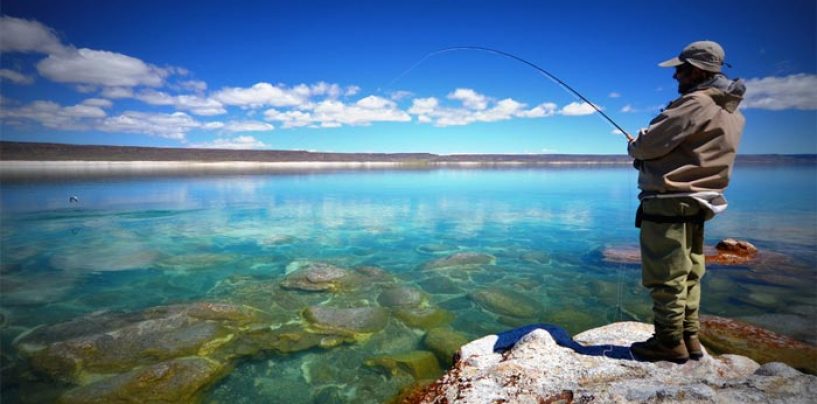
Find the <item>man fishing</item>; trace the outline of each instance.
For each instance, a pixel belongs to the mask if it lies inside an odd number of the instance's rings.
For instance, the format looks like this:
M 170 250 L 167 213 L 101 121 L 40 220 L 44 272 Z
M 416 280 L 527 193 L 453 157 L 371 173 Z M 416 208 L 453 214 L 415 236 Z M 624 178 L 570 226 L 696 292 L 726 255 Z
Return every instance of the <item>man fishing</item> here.
M 699 325 L 700 282 L 705 272 L 703 249 L 705 222 L 724 210 L 727 205 L 723 193 L 729 182 L 745 119 L 738 109 L 745 87 L 740 80 L 731 80 L 721 73 L 725 55 L 721 45 L 711 41 L 698 41 L 689 45 L 676 57 L 658 64 L 663 67 L 674 67 L 680 97 L 671 102 L 639 135 L 628 142 L 628 154 L 635 159 L 634 166 L 639 171 L 640 205 L 636 217 L 636 226 L 640 228 L 640 239 L 642 262 L 642 284 L 649 289 L 653 302 L 655 334 L 648 341 L 633 343 L 630 350 L 636 358 L 649 361 L 670 361 L 684 364 L 689 358 L 700 359 L 703 353 L 698 337 Z

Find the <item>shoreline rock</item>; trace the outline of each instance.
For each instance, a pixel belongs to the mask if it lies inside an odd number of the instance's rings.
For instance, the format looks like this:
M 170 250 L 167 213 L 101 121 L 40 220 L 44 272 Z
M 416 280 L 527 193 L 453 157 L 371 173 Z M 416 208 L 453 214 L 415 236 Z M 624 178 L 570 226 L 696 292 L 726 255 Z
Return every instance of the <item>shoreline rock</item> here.
M 447 402 L 470 403 L 505 402 L 652 402 L 659 401 L 682 402 L 810 402 L 817 393 L 817 377 L 801 373 L 782 363 L 760 364 L 746 357 L 737 355 L 705 356 L 700 360 L 678 365 L 667 362 L 648 363 L 627 359 L 615 359 L 606 352 L 625 352 L 631 343 L 647 339 L 653 332 L 652 325 L 634 322 L 621 322 L 586 331 L 573 338 L 568 345 L 579 344 L 596 354 L 580 354 L 565 345 L 564 336 L 541 329 L 536 329 L 524 335 L 505 352 L 495 352 L 495 347 L 501 345 L 501 335 L 487 336 L 464 345 L 459 352 L 459 359 L 445 375 L 433 383 L 402 398 L 404 403 L 440 403 Z

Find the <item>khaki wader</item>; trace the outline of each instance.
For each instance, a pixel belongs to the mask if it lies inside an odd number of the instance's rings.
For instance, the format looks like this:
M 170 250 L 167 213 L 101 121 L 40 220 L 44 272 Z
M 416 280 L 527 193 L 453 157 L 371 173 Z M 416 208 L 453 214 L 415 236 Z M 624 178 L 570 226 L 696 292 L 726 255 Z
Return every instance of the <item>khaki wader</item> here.
M 702 222 L 662 223 L 644 219 L 641 223 L 640 239 L 642 262 L 642 285 L 651 289 L 656 337 L 660 340 L 670 343 L 675 343 L 681 340 L 684 333 L 697 333 L 699 329 L 700 282 L 705 272 L 705 264 L 703 250 L 704 226 Z M 699 203 L 690 197 L 679 198 L 651 198 L 642 200 L 642 207 L 644 215 L 664 216 L 669 217 L 695 216 L 703 213 Z

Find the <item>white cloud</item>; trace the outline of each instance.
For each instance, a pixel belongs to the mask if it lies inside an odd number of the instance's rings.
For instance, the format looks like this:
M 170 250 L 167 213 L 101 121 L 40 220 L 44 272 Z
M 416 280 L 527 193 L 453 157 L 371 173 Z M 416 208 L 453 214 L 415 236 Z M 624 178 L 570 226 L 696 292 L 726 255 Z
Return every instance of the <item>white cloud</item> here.
M 352 86 L 347 86 L 344 93 L 344 96 L 348 97 L 356 95 L 360 92 L 361 88 L 360 87 L 355 85 L 350 85 Z
M 274 109 L 270 109 L 264 112 L 264 115 L 267 120 L 281 122 L 284 128 L 288 128 L 308 126 L 314 124 L 314 121 L 310 113 L 296 110 L 285 111 L 281 111 Z
M 415 98 L 407 112 L 417 116 L 419 123 L 430 123 L 440 127 L 470 124 L 476 122 L 492 122 L 517 118 L 540 118 L 556 115 L 557 105 L 553 103 L 543 103 L 529 110 L 525 104 L 509 98 L 492 103 L 488 97 L 467 89 L 458 89 L 447 98 L 463 101 L 463 106 L 470 105 L 470 107 L 453 108 L 441 106 L 439 100 L 433 97 L 425 98 Z
M 399 90 L 391 93 L 389 97 L 393 100 L 397 101 L 410 97 L 414 95 L 415 94 L 409 91 Z
M 0 69 L 0 80 L 8 80 L 16 84 L 25 85 L 32 84 L 35 80 L 31 77 L 23 74 L 9 69 Z
M 141 85 L 156 87 L 163 85 L 165 79 L 170 73 L 166 70 L 145 63 L 139 59 L 118 53 L 113 52 L 84 49 L 57 54 L 52 54 L 37 64 L 38 71 L 44 76 L 54 81 L 66 83 L 74 83 L 98 85 L 109 87 L 117 86 L 130 87 Z
M 259 149 L 266 148 L 267 145 L 251 136 L 239 136 L 232 138 L 220 138 L 208 143 L 198 143 L 189 145 L 192 148 L 205 148 L 228 149 Z
M 107 115 L 102 109 L 97 106 L 85 104 L 81 104 L 65 107 L 51 101 L 44 101 L 40 100 L 15 108 L 11 108 L 5 105 L 3 109 L 0 109 L 0 116 L 4 122 L 14 122 L 33 121 L 47 128 L 63 130 L 78 130 L 87 129 L 93 126 L 96 118 L 103 118 Z
M 196 92 L 203 92 L 207 90 L 207 83 L 203 81 L 191 80 L 187 81 L 183 81 L 178 84 L 184 89 Z
M 5 16 L 0 17 L 0 52 L 31 52 L 49 54 L 57 54 L 66 51 L 66 47 L 62 45 L 56 34 L 48 27 L 38 22 L 11 17 Z
M 465 88 L 457 88 L 455 91 L 447 95 L 447 98 L 461 101 L 466 108 L 477 110 L 482 110 L 486 108 L 488 99 L 483 95 L 476 93 L 474 90 Z
M 282 122 L 284 128 L 311 126 L 327 128 L 333 128 L 345 125 L 368 125 L 374 122 L 403 122 L 411 120 L 411 116 L 399 108 L 395 102 L 378 96 L 367 96 L 352 104 L 347 104 L 335 99 L 326 99 L 320 102 L 301 105 L 301 110 L 282 111 L 275 109 L 270 109 L 264 112 L 266 120 Z
M 742 108 L 751 108 L 773 110 L 783 110 L 788 109 L 811 110 L 817 109 L 817 75 L 809 74 L 795 74 L 783 77 L 770 77 L 750 79 L 746 81 L 747 90 L 742 104 Z
M 210 130 L 223 128 L 226 125 L 222 122 L 218 121 L 214 121 L 210 122 L 204 123 L 202 127 L 205 129 L 210 129 Z
M 561 109 L 559 113 L 566 116 L 577 116 L 588 115 L 592 114 L 597 111 L 589 104 L 585 102 L 572 102 Z
M 133 111 L 128 111 L 116 116 L 107 118 L 99 123 L 96 129 L 108 132 L 121 132 L 154 135 L 160 137 L 180 140 L 184 139 L 186 133 L 197 128 L 203 127 L 203 125 L 185 113 L 181 112 L 177 112 L 169 114 L 159 113 L 149 113 Z
M 625 113 L 636 112 L 632 105 L 628 104 L 621 108 L 620 112 Z
M 268 123 L 257 121 L 232 121 L 225 123 L 222 129 L 229 132 L 241 132 L 264 131 L 270 131 L 274 129 L 274 126 Z
M 556 114 L 558 108 L 556 104 L 548 102 L 549 103 L 543 103 L 531 109 L 526 111 L 522 111 L 519 116 L 527 118 L 537 118 L 548 117 L 552 116 Z
M 296 106 L 305 103 L 309 92 L 299 94 L 299 90 L 292 90 L 284 87 L 274 86 L 270 83 L 262 82 L 256 84 L 249 88 L 233 87 L 224 88 L 212 95 L 212 98 L 226 105 L 231 105 L 255 108 L 268 105 L 277 107 L 292 106 Z
M 607 96 L 610 98 L 620 98 L 621 96 L 621 94 L 617 92 L 612 92 Z
M 227 112 L 223 105 L 219 102 L 211 98 L 206 98 L 196 95 L 178 95 L 174 96 L 167 93 L 148 89 L 133 95 L 134 98 L 152 105 L 171 105 L 180 110 L 189 111 L 197 115 L 208 116 L 223 114 Z
M 433 113 L 437 109 L 439 105 L 439 101 L 433 97 L 427 98 L 417 98 L 412 101 L 412 105 L 408 111 L 410 113 L 418 115 L 424 115 Z
M 124 87 L 107 87 L 102 90 L 101 95 L 108 98 L 112 98 L 116 99 L 121 98 L 131 98 L 134 96 L 132 88 Z

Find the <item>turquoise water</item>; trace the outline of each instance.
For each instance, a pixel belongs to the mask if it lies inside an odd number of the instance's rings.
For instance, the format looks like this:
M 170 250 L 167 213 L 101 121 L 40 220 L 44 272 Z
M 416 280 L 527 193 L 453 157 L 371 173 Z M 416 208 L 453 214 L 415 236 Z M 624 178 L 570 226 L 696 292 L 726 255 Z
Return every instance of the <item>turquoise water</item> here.
M 13 340 L 40 325 L 52 325 L 102 311 L 139 312 L 153 307 L 206 301 L 241 304 L 276 314 L 281 324 L 307 324 L 302 313 L 306 307 L 378 307 L 382 291 L 396 285 L 422 291 L 423 306 L 447 311 L 452 316 L 442 325 L 470 339 L 534 321 L 559 324 L 573 333 L 619 320 L 650 321 L 650 297 L 640 285 L 640 266 L 605 262 L 604 249 L 636 247 L 638 234 L 632 223 L 636 204 L 635 174 L 630 168 L 513 169 L 358 171 L 265 175 L 195 176 L 4 182 L 2 189 L 2 262 L 0 283 L 2 308 L 3 398 L 12 401 L 34 401 L 31 391 L 53 390 L 51 398 L 69 386 L 29 371 Z M 741 318 L 811 342 L 817 341 L 814 312 L 817 302 L 817 170 L 814 166 L 738 166 L 728 193 L 730 209 L 707 225 L 707 246 L 729 236 L 752 241 L 769 259 L 754 267 L 710 267 L 704 282 L 703 312 Z M 408 326 L 392 313 L 384 329 L 345 344 L 284 354 L 268 351 L 230 360 L 231 370 L 203 393 L 204 402 L 378 402 L 388 399 L 419 377 L 403 370 L 392 372 L 365 363 L 374 357 L 429 349 L 424 340 L 427 329 Z M 312 261 L 355 272 L 372 267 L 384 272 L 390 280 L 382 285 L 365 281 L 333 292 L 309 292 L 280 288 L 282 279 Z M 533 315 L 513 316 L 474 297 L 476 292 L 494 291 L 531 307 Z M 459 268 L 428 269 L 429 264 L 459 253 L 476 253 L 493 261 Z M 70 194 L 79 197 L 79 204 L 68 204 Z

